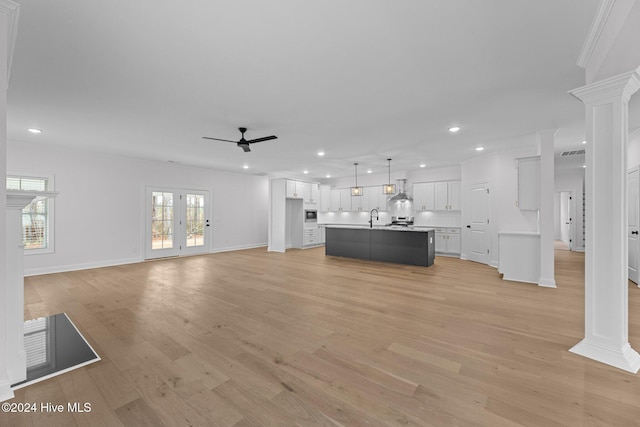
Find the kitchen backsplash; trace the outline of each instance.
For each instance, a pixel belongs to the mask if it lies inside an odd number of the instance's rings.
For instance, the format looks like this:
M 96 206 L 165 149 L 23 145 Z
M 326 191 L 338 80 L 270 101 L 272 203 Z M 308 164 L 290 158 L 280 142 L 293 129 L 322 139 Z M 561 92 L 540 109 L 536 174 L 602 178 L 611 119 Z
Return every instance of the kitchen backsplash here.
M 461 227 L 461 214 L 459 211 L 453 212 L 446 212 L 434 211 L 432 212 L 416 212 L 414 216 L 414 225 L 419 226 L 456 227 Z M 367 225 L 370 217 L 370 212 L 318 212 L 318 224 Z M 374 225 L 383 225 L 391 222 L 391 217 L 388 212 L 381 212 L 377 221 L 374 216 Z

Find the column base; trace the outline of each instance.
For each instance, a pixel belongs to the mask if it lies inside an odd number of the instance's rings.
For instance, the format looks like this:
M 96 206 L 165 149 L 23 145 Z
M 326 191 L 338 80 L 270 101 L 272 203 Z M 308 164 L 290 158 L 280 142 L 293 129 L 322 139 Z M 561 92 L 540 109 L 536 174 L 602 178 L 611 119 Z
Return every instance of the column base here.
M 0 402 L 3 402 L 7 400 L 11 399 L 15 397 L 10 383 L 7 381 L 2 381 L 4 382 L 0 382 Z
M 568 351 L 632 373 L 637 373 L 640 368 L 640 355 L 627 343 L 620 348 L 610 347 L 584 339 Z
M 557 288 L 555 281 L 553 278 L 540 278 L 538 284 L 538 286 L 543 287 L 553 288 Z
M 10 380 L 12 384 L 16 384 L 20 382 L 25 381 L 27 377 L 27 372 L 26 353 L 24 349 L 19 350 L 14 361 L 9 365 L 11 365 L 8 370 L 8 375 Z

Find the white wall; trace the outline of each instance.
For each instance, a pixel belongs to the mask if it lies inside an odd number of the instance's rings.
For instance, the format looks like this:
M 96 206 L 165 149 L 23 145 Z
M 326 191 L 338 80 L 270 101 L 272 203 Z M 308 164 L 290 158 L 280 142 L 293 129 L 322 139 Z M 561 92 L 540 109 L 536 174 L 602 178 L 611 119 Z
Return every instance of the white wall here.
M 463 162 L 461 171 L 462 181 L 462 255 L 469 253 L 467 230 L 464 224 L 470 224 L 470 189 L 472 184 L 487 181 L 490 186 L 490 209 L 491 219 L 489 232 L 491 233 L 491 259 L 490 264 L 497 267 L 499 258 L 498 231 L 538 231 L 538 216 L 537 211 L 522 211 L 515 205 L 518 198 L 518 177 L 515 162 L 515 158 L 537 155 L 537 149 L 535 145 L 535 138 L 531 137 L 531 148 L 521 148 L 516 150 L 491 153 Z
M 51 254 L 29 255 L 25 257 L 25 274 L 36 274 L 142 261 L 144 257 L 143 209 L 144 186 L 200 189 L 209 191 L 211 198 L 212 243 L 209 249 L 214 252 L 267 245 L 268 177 L 232 173 L 84 151 L 48 147 L 40 145 L 9 142 L 7 157 L 7 173 L 37 176 L 55 176 L 55 189 L 59 194 L 55 201 L 55 252 Z

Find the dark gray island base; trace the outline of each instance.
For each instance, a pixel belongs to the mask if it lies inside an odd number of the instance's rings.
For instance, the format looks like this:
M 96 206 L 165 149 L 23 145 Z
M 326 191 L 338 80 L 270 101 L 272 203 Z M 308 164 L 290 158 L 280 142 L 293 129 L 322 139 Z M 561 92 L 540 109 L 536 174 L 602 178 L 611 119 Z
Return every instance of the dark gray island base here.
M 414 230 L 406 228 L 402 229 L 387 227 L 366 228 L 362 227 L 338 227 L 326 226 L 325 255 L 330 256 L 336 256 L 421 266 L 433 266 L 435 255 L 435 231 L 431 229 Z

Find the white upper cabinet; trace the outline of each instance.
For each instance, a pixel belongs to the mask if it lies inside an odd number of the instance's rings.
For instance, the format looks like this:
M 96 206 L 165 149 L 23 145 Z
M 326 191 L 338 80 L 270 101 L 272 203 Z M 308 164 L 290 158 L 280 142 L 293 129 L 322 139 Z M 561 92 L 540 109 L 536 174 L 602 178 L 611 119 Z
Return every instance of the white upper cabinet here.
M 461 210 L 461 181 L 452 181 L 448 183 L 448 188 L 449 210 Z
M 302 198 L 302 194 L 298 195 L 297 190 L 297 181 L 287 180 L 286 183 L 286 198 Z
M 320 200 L 319 193 L 319 185 L 314 183 L 310 183 L 310 196 L 308 202 L 310 204 L 319 204 Z
M 435 183 L 431 182 L 427 182 L 425 183 L 414 183 L 413 188 L 414 210 L 419 211 L 428 211 L 435 210 Z
M 286 198 L 303 199 L 303 202 L 307 204 L 318 204 L 318 184 L 291 180 L 286 180 Z
M 351 196 L 349 187 L 344 189 L 336 189 L 330 190 L 330 211 L 347 211 L 351 210 Z
M 517 205 L 520 210 L 538 210 L 540 207 L 540 190 L 541 168 L 539 155 L 534 157 L 521 158 L 517 159 L 518 175 L 518 196 Z
M 460 202 L 461 194 L 460 181 L 444 181 L 435 183 L 435 210 L 460 210 Z
M 368 201 L 366 198 L 366 192 L 367 192 L 366 188 L 363 188 L 363 195 L 361 196 L 350 196 L 351 198 L 351 210 L 356 211 L 361 211 L 368 210 Z M 350 189 L 349 190 L 349 194 L 351 194 Z
M 365 191 L 364 194 L 366 198 L 367 202 L 367 211 L 371 211 L 373 209 L 377 209 L 379 212 L 386 211 L 386 204 L 387 196 L 382 191 L 382 186 L 372 186 L 368 187 L 365 187 Z
M 326 185 L 319 185 L 319 196 L 320 212 L 327 212 L 331 210 L 330 205 L 330 201 L 331 193 L 330 186 Z

